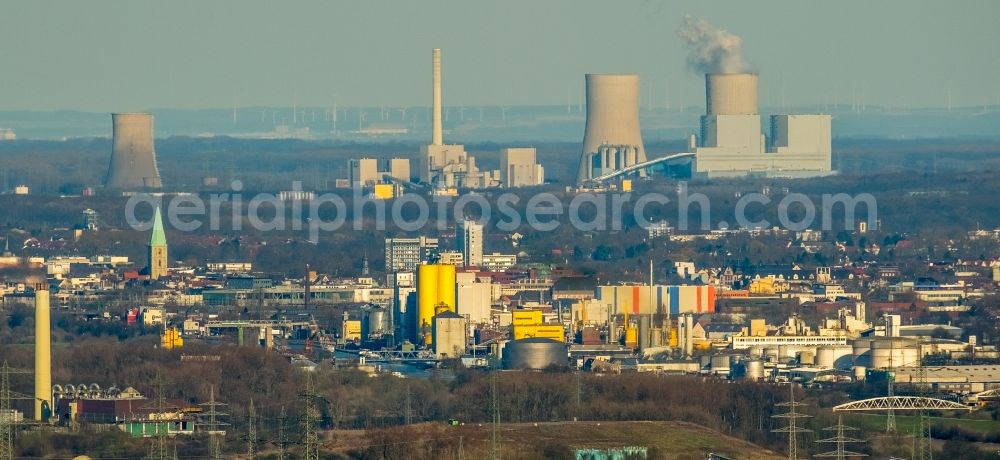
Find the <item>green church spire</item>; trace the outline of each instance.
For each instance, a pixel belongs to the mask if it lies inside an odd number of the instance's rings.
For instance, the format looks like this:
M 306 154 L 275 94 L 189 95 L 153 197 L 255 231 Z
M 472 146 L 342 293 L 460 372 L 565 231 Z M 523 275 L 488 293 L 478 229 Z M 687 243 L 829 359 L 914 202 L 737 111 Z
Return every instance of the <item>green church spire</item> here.
M 166 246 L 167 244 L 163 227 L 160 209 L 158 206 L 155 210 L 154 218 L 152 228 L 152 232 L 149 246 L 153 247 L 160 246 Z

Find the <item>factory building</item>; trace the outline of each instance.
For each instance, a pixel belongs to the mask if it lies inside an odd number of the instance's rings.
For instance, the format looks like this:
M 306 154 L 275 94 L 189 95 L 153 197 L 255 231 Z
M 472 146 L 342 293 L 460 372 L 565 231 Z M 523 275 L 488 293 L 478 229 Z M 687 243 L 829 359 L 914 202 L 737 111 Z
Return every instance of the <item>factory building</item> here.
M 456 303 L 457 313 L 467 318 L 474 324 L 488 323 L 491 318 L 492 295 L 494 286 L 489 278 L 478 278 L 474 272 L 462 272 L 456 274 Z
M 771 115 L 770 138 L 762 134 L 758 102 L 758 75 L 749 73 L 715 73 L 706 75 L 706 114 L 701 117 L 700 137 L 696 140 L 692 139 L 691 147 L 696 155 L 693 174 L 697 177 L 731 177 L 751 175 L 786 177 L 809 177 L 829 174 L 831 170 L 831 117 L 827 115 Z
M 457 250 L 461 252 L 463 256 L 463 261 L 465 266 L 481 267 L 483 263 L 483 225 L 471 220 L 466 219 L 459 223 L 456 235 Z
M 113 142 L 112 153 L 107 175 L 104 184 L 105 188 L 114 190 L 129 191 L 161 188 L 161 181 L 157 166 L 153 140 L 153 115 L 148 113 L 116 113 L 112 115 L 113 127 Z
M 544 169 L 536 160 L 536 148 L 505 148 L 501 150 L 501 159 L 500 180 L 503 186 L 510 188 L 540 185 L 544 183 Z
M 645 162 L 647 158 L 641 135 L 639 121 L 639 76 L 634 74 L 586 74 L 586 87 L 587 115 L 583 147 L 578 170 L 577 182 L 584 182 L 588 180 L 634 164 Z
M 633 285 L 631 286 L 597 286 L 595 293 L 595 299 L 600 303 L 608 306 L 610 313 L 616 315 L 625 313 L 632 314 L 667 314 L 676 315 L 682 313 L 715 313 L 715 302 L 716 294 L 714 286 L 699 286 Z M 588 314 L 588 317 L 596 316 Z
M 451 358 L 459 358 L 465 354 L 466 348 L 468 341 L 468 320 L 464 317 L 452 311 L 445 311 L 434 316 L 433 321 L 433 342 L 435 355 L 438 359 Z

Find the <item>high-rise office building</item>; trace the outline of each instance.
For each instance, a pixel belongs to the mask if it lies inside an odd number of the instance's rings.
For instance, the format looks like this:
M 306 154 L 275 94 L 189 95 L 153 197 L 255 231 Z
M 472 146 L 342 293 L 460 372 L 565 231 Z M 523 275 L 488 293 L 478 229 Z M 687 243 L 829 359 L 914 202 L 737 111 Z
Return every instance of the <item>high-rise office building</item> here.
M 438 238 L 418 237 L 416 238 L 385 238 L 385 258 L 386 270 L 390 272 L 405 271 L 411 271 L 415 270 L 417 266 L 431 258 L 437 252 L 438 246 Z
M 463 253 L 465 266 L 472 266 L 477 267 L 482 265 L 483 261 L 483 226 L 472 220 L 464 220 L 459 223 L 456 237 L 457 249 Z

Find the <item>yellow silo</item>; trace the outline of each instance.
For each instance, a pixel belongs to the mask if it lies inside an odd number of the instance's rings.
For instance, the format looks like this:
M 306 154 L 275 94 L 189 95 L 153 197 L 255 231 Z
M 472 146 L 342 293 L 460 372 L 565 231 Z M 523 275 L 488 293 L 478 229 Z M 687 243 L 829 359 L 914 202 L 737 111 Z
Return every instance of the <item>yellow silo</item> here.
M 439 265 L 429 264 L 419 265 L 417 272 L 417 310 L 415 330 L 418 338 L 422 335 L 429 337 L 429 333 L 435 311 L 435 306 L 438 302 L 438 279 Z
M 437 288 L 438 303 L 443 303 L 447 305 L 451 312 L 456 312 L 456 266 L 448 264 L 446 265 L 439 265 L 438 271 Z

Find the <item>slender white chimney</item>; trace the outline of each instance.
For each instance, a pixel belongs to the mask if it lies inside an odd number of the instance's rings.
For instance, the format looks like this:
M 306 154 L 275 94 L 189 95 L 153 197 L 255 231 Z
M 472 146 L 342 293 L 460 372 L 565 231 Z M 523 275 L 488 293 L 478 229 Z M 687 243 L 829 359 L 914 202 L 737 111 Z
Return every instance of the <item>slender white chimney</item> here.
M 432 55 L 433 81 L 433 102 L 432 125 L 432 145 L 443 145 L 442 126 L 442 113 L 441 90 L 441 48 L 435 48 Z
M 34 387 L 35 399 L 34 403 L 35 413 L 35 420 L 43 422 L 45 413 L 51 411 L 51 400 L 52 402 L 50 331 L 50 307 L 48 286 L 38 285 L 36 289 L 35 296 L 35 383 Z

